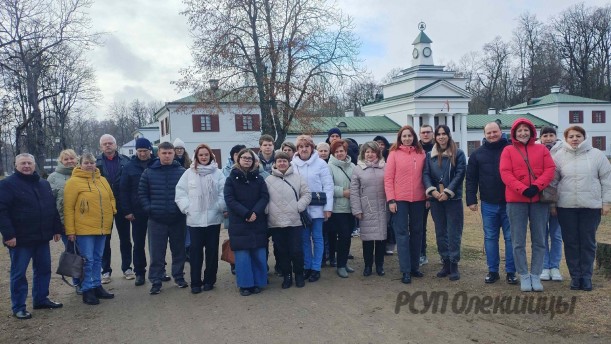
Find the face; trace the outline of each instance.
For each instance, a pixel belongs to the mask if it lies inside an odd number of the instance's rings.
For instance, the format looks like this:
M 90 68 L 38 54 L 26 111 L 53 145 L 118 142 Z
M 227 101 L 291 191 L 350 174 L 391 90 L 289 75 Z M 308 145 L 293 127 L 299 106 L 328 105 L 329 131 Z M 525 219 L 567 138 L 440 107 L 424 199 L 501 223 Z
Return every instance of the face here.
M 338 134 L 334 133 L 329 136 L 329 144 L 330 144 L 339 139 L 341 139 L 341 136 Z
M 374 162 L 377 158 L 377 155 L 375 151 L 369 148 L 367 148 L 364 155 L 366 161 L 370 162 Z
M 433 137 L 433 132 L 432 128 L 428 127 L 422 127 L 420 130 L 420 138 L 423 143 L 428 143 L 432 141 Z
M 486 141 L 493 143 L 499 141 L 501 137 L 501 132 L 499 126 L 495 123 L 491 123 L 487 125 L 484 127 Z
M 411 146 L 412 145 L 414 141 L 414 137 L 410 130 L 406 130 L 403 130 L 401 134 L 401 141 L 402 145 L 409 146 Z
M 76 157 L 69 154 L 67 154 L 63 156 L 60 161 L 65 167 L 75 167 L 77 163 L 77 161 Z
M 23 157 L 23 156 L 18 158 L 15 162 L 15 166 L 16 170 L 25 175 L 31 175 L 34 173 L 35 169 L 35 163 L 33 159 L 29 157 Z
M 211 156 L 209 151 L 207 149 L 203 148 L 201 149 L 199 149 L 197 155 L 198 163 L 203 165 L 207 165 L 209 164 L 211 160 Z
M 253 164 L 253 159 L 251 155 L 247 153 L 245 153 L 240 157 L 238 162 L 241 167 L 246 170 L 249 170 Z
M 517 140 L 523 143 L 527 143 L 529 140 L 531 136 L 530 128 L 525 124 L 520 124 L 516 130 L 516 136 Z
M 96 170 L 95 161 L 87 160 L 83 160 L 81 163 L 81 169 L 84 171 L 93 172 Z
M 566 140 L 573 148 L 577 148 L 585 139 L 584 135 L 578 131 L 574 130 L 570 130 L 567 134 Z
M 386 147 L 384 141 L 380 140 L 376 141 L 376 142 L 379 148 L 383 150 Z
M 100 148 L 104 154 L 109 156 L 114 154 L 117 150 L 117 146 L 113 139 L 109 137 L 105 137 L 100 140 Z
M 272 154 L 274 147 L 274 146 L 273 142 L 269 141 L 263 141 L 260 147 L 261 153 L 267 156 L 268 156 Z
M 555 142 L 557 138 L 556 134 L 552 133 L 546 133 L 542 135 L 541 134 L 540 140 L 542 144 L 551 144 Z
M 297 148 L 298 154 L 301 160 L 307 160 L 311 157 L 312 153 L 312 148 L 310 145 L 306 144 L 300 144 Z
M 159 149 L 158 154 L 158 155 L 161 165 L 171 165 L 174 159 L 175 154 L 174 149 Z
M 346 159 L 347 153 L 343 146 L 339 146 L 335 151 L 334 156 L 337 160 L 343 161 Z
M 436 142 L 442 147 L 446 147 L 448 143 L 449 138 L 445 130 L 446 129 L 440 128 L 439 129 L 435 136 Z
M 284 146 L 282 149 L 283 152 L 286 153 L 291 156 L 294 155 L 295 152 L 292 150 L 290 146 Z
M 176 155 L 178 156 L 182 156 L 184 154 L 185 150 L 185 148 L 183 147 L 175 147 L 174 150 Z
M 322 147 L 318 149 L 317 150 L 318 154 L 321 159 L 325 160 L 329 158 L 330 151 L 326 147 Z
M 234 163 L 238 162 L 238 156 L 239 152 L 237 152 L 233 154 L 232 158 Z
M 141 148 L 136 150 L 136 154 L 139 160 L 145 161 L 151 158 L 151 152 L 149 149 Z
M 283 173 L 287 171 L 290 165 L 289 161 L 286 159 L 276 159 L 275 164 L 276 168 L 281 172 Z

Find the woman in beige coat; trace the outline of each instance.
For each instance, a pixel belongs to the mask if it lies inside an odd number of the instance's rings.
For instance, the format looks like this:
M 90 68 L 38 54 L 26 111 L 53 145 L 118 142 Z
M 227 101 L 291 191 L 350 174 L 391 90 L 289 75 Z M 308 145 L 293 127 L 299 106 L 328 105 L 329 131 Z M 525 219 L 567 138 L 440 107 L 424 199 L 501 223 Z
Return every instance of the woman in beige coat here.
M 376 273 L 382 277 L 385 273 L 383 267 L 384 262 L 385 246 L 384 241 L 387 237 L 387 220 L 386 199 L 384 185 L 384 173 L 385 163 L 380 150 L 376 142 L 372 141 L 362 145 L 359 156 L 359 160 L 353 172 L 350 187 L 350 199 L 352 214 L 360 220 L 360 237 L 363 242 L 363 255 L 365 264 L 363 276 L 371 276 L 375 250 Z

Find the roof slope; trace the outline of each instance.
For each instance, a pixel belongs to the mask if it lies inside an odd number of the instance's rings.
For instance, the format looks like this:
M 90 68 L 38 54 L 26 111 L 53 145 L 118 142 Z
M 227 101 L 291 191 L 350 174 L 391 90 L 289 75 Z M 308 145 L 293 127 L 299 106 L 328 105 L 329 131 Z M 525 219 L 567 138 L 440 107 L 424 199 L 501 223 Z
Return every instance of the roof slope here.
M 530 102 L 526 102 L 515 105 L 506 109 L 507 110 L 512 110 L 528 108 L 537 107 L 554 104 L 590 104 L 594 103 L 609 104 L 607 101 L 583 97 L 560 93 L 550 93 L 550 94 L 537 98 L 532 98 Z
M 509 130 L 515 121 L 520 118 L 525 118 L 529 120 L 538 128 L 545 126 L 558 127 L 552 123 L 542 119 L 536 116 L 529 113 L 524 114 L 471 114 L 467 115 L 467 129 L 483 129 L 485 125 L 489 123 L 497 120 L 501 120 L 501 129 L 505 130 L 505 129 Z
M 334 127 L 338 127 L 344 133 L 372 133 L 397 132 L 401 126 L 385 116 L 370 116 L 368 117 L 302 117 L 293 121 L 288 132 L 289 135 L 303 134 L 326 134 L 328 130 Z

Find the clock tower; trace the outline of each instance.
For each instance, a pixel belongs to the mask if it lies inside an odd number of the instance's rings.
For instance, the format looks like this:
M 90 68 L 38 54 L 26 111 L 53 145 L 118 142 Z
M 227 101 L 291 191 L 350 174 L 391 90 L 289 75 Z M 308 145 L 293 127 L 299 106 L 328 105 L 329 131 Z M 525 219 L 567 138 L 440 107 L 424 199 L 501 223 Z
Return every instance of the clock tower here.
M 432 40 L 423 32 L 426 28 L 426 24 L 423 22 L 421 22 L 417 25 L 420 32 L 412 44 L 414 47 L 412 51 L 412 66 L 427 65 L 434 65 L 431 46 Z

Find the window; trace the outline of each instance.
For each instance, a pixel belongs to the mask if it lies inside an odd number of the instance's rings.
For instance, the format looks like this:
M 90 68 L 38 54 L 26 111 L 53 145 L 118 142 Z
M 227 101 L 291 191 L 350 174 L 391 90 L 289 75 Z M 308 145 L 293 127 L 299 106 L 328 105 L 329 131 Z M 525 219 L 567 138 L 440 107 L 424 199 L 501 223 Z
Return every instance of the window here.
M 222 160 L 221 151 L 220 149 L 212 149 L 212 151 L 215 157 L 215 161 L 217 162 L 218 166 L 218 168 L 222 168 L 223 158 Z
M 469 157 L 477 148 L 481 146 L 481 141 L 477 140 L 478 141 L 468 141 L 467 145 L 468 151 L 467 153 Z
M 260 131 L 260 119 L 259 115 L 253 114 L 236 114 L 235 117 L 236 131 Z
M 606 123 L 606 115 L 605 111 L 592 111 L 592 123 Z
M 569 123 L 573 124 L 576 123 L 583 123 L 583 111 L 569 111 Z
M 213 115 L 209 114 L 201 115 L 193 115 L 192 118 L 193 132 L 206 132 L 204 131 L 219 132 L 219 119 L 218 115 Z
M 165 130 L 165 118 L 161 120 L 161 123 L 160 127 L 161 131 L 161 136 L 165 136 L 166 135 Z
M 596 137 L 592 137 L 592 146 L 602 151 L 606 151 L 606 137 L 604 136 L 594 136 Z

